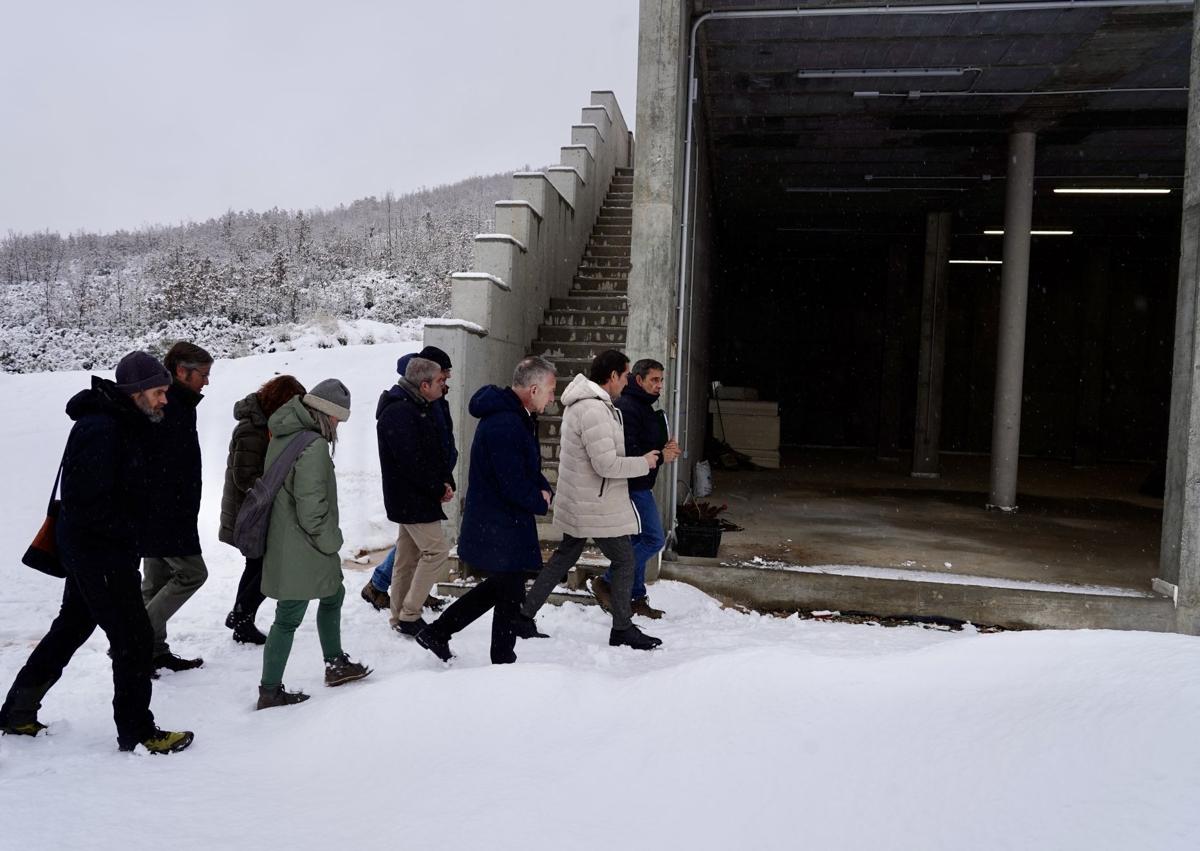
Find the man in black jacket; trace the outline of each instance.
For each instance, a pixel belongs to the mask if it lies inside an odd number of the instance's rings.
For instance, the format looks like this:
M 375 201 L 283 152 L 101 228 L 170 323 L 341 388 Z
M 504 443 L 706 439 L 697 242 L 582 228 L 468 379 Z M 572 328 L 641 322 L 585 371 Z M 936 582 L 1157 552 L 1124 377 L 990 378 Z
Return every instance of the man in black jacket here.
M 116 370 L 116 383 L 93 376 L 91 388 L 74 395 L 65 410 L 74 422 L 62 461 L 61 504 L 56 527 L 56 541 L 66 580 L 60 612 L 15 679 L 0 710 L 0 728 L 4 733 L 36 736 L 45 726 L 36 717 L 42 698 L 59 679 L 74 653 L 99 626 L 109 639 L 114 683 L 113 708 L 120 750 L 133 750 L 139 743 L 155 754 L 184 750 L 192 741 L 193 733 L 159 731 L 150 710 L 152 630 L 138 590 L 138 540 L 144 533 L 143 509 L 147 474 L 143 452 L 154 423 L 162 421 L 170 376 L 150 354 L 135 351 L 122 359 Z
M 162 425 L 153 435 L 148 450 L 150 478 L 148 492 L 149 531 L 142 542 L 143 570 L 142 594 L 154 632 L 153 660 L 155 668 L 180 671 L 202 666 L 202 658 L 183 658 L 171 652 L 167 639 L 166 623 L 206 581 L 208 573 L 201 551 L 197 526 L 202 484 L 201 456 L 197 430 L 197 407 L 203 397 L 200 392 L 209 382 L 213 359 L 207 351 L 191 343 L 177 342 L 166 354 L 163 364 L 173 380 L 167 392 L 168 403 Z
M 431 404 L 442 398 L 445 378 L 437 362 L 418 357 L 411 359 L 398 383 L 382 394 L 376 411 L 377 433 L 385 507 L 389 519 L 400 525 L 393 575 L 389 591 L 392 629 L 412 638 L 426 625 L 420 615 L 428 594 L 444 568 L 450 550 L 440 523 L 446 518 L 441 506 L 453 498 L 454 489 L 442 441 L 442 434 Z
M 625 453 L 630 457 L 656 450 L 661 451 L 664 464 L 674 462 L 682 454 L 678 444 L 669 434 L 664 413 L 653 407 L 659 399 L 664 383 L 664 365 L 654 359 L 643 359 L 636 362 L 630 370 L 630 380 L 615 403 L 622 415 L 625 439 Z M 634 552 L 635 570 L 632 592 L 632 613 L 655 619 L 661 618 L 664 612 L 649 605 L 645 583 L 646 565 L 665 545 L 665 537 L 660 514 L 652 492 L 661 464 L 644 476 L 628 481 L 629 495 L 639 516 L 642 532 L 630 537 Z M 592 592 L 607 612 L 611 599 L 611 572 L 592 580 Z

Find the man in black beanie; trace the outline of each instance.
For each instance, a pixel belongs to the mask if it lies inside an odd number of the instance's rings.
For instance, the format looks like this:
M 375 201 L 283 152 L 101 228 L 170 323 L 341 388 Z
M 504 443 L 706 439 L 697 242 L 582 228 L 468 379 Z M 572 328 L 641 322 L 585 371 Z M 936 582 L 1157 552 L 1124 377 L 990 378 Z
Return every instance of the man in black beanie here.
M 158 730 L 150 710 L 153 633 L 139 592 L 138 541 L 144 531 L 143 509 L 146 475 L 144 448 L 154 423 L 162 421 L 170 377 L 162 365 L 148 353 L 132 352 L 117 365 L 115 383 L 93 375 L 91 388 L 74 395 L 65 410 L 74 422 L 62 460 L 61 501 L 55 538 L 66 579 L 60 612 L 19 673 L 0 708 L 0 732 L 36 736 L 45 726 L 36 717 L 44 696 L 59 679 L 74 653 L 99 626 L 109 638 L 114 682 L 113 708 L 120 750 L 132 751 L 140 744 L 153 753 L 165 754 L 184 750 L 193 740 L 193 733 Z
M 162 427 L 152 434 L 147 454 L 150 474 L 147 493 L 148 529 L 141 542 L 143 561 L 142 594 L 154 633 L 153 661 L 155 669 L 178 671 L 201 667 L 203 659 L 181 657 L 172 652 L 167 641 L 166 623 L 206 581 L 208 573 L 200 548 L 197 524 L 201 498 L 202 478 L 201 456 L 197 428 L 197 409 L 212 368 L 214 357 L 197 345 L 180 341 L 167 352 L 163 364 L 172 380 L 167 392 L 168 403 Z

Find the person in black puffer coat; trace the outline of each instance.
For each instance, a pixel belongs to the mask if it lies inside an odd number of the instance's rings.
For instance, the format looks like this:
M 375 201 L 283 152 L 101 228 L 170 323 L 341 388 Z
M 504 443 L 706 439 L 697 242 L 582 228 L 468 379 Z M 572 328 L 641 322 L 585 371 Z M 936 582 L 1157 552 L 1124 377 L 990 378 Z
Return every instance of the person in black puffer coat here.
M 42 699 L 60 678 L 73 655 L 99 625 L 109 640 L 114 682 L 113 710 L 120 750 L 132 750 L 139 744 L 156 753 L 172 753 L 188 747 L 194 734 L 159 730 L 150 711 L 153 631 L 139 592 L 138 559 L 139 541 L 147 535 L 144 502 L 148 474 L 143 453 L 155 424 L 162 420 L 169 374 L 150 354 L 135 351 L 124 357 L 116 369 L 116 383 L 93 376 L 91 388 L 74 395 L 65 410 L 74 422 L 62 460 L 61 503 L 56 526 L 56 544 L 66 576 L 61 608 L 48 633 L 39 641 L 15 679 L 0 710 L 0 731 L 34 737 L 45 727 L 36 716 Z
M 270 436 L 267 426 L 268 418 L 285 403 L 298 395 L 303 396 L 308 390 L 291 375 L 280 375 L 270 380 L 234 405 L 233 414 L 237 422 L 230 440 L 221 506 L 219 540 L 234 546 L 233 533 L 236 519 L 247 492 L 264 471 L 264 461 Z M 234 605 L 224 624 L 233 631 L 233 640 L 240 643 L 265 644 L 266 636 L 255 627 L 255 616 L 265 598 L 261 590 L 262 562 L 261 558 L 246 558 Z
M 168 351 L 163 363 L 173 381 L 167 392 L 168 403 L 162 427 L 153 435 L 147 450 L 149 477 L 147 508 L 151 520 L 149 533 L 141 543 L 143 562 L 142 593 L 155 634 L 154 667 L 180 671 L 202 666 L 204 660 L 183 658 L 171 652 L 167 639 L 166 623 L 206 581 L 208 573 L 201 551 L 197 524 L 201 498 L 202 478 L 201 456 L 196 421 L 196 409 L 203 397 L 200 392 L 209 382 L 214 358 L 203 349 L 188 342 L 178 342 Z

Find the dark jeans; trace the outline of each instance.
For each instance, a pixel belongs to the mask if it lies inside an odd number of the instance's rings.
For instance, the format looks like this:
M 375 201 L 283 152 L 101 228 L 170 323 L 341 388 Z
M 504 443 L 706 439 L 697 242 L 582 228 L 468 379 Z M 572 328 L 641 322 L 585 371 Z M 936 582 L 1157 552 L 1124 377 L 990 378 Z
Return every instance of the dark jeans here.
M 493 609 L 490 655 L 494 665 L 515 662 L 516 622 L 525 594 L 524 580 L 526 575 L 520 571 L 487 573 L 486 578 L 449 606 L 433 623 L 430 628 L 448 640 L 451 636 L 460 631 L 486 613 L 489 609 Z
M 59 679 L 74 653 L 91 635 L 99 625 L 110 642 L 114 687 L 113 708 L 120 746 L 130 747 L 148 737 L 154 730 L 154 719 L 150 710 L 153 632 L 141 595 L 137 558 L 131 558 L 123 565 L 78 564 L 64 552 L 63 559 L 67 575 L 60 612 L 17 676 L 0 711 L 0 722 L 18 724 L 34 720 L 43 697 Z
M 634 561 L 633 549 L 628 536 L 592 539 L 600 550 L 611 562 L 610 568 L 612 596 L 611 607 L 614 631 L 624 629 L 632 625 L 631 614 L 631 593 L 633 581 Z M 521 611 L 525 616 L 534 617 L 546 601 L 556 585 L 565 580 L 569 571 L 577 562 L 585 546 L 587 539 L 564 534 L 562 541 L 540 572 L 528 593 Z
M 234 609 L 236 613 L 248 615 L 252 620 L 265 598 L 261 591 L 261 584 L 263 564 L 263 558 L 246 558 L 243 572 L 240 579 Z
M 634 575 L 631 594 L 634 600 L 645 598 L 647 594 L 645 582 L 646 567 L 649 560 L 661 550 L 665 543 L 665 535 L 652 490 L 631 490 L 629 496 L 641 520 L 642 532 L 631 536 L 630 540 L 634 556 Z M 603 578 L 611 585 L 613 580 L 611 567 Z

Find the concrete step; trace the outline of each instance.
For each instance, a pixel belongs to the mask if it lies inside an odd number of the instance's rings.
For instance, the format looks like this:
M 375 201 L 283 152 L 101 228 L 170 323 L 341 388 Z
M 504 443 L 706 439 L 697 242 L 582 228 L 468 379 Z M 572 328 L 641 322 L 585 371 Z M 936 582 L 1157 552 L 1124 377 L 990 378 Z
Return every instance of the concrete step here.
M 573 288 L 571 293 L 614 292 L 626 293 L 628 287 L 627 280 L 610 278 L 576 278 Z
M 559 326 L 543 324 L 539 328 L 539 340 L 549 345 L 555 345 L 563 343 L 575 343 L 590 342 L 618 348 L 626 343 L 626 329 L 622 326 Z M 539 344 L 535 341 L 535 347 Z
M 547 416 L 543 415 L 538 417 L 538 429 L 539 441 L 544 440 L 557 442 L 559 439 L 559 433 L 561 426 L 562 416 Z
M 570 341 L 536 340 L 529 349 L 534 353 L 542 356 L 556 363 L 564 359 L 577 360 L 582 359 L 590 361 L 602 352 L 615 347 L 613 343 L 602 341 Z
M 627 233 L 614 234 L 610 233 L 599 233 L 593 232 L 589 239 L 589 245 L 599 244 L 600 245 L 615 245 L 628 247 L 631 242 L 631 234 Z
M 623 312 L 599 313 L 595 311 L 567 310 L 546 311 L 545 319 L 540 332 L 543 339 L 560 339 L 554 336 L 547 336 L 546 330 L 562 331 L 566 329 L 591 330 L 624 330 L 627 323 L 627 314 Z
M 583 261 L 585 265 L 589 260 L 603 258 L 618 258 L 622 260 L 622 265 L 628 265 L 630 256 L 630 245 L 596 245 L 589 243 L 585 250 Z
M 628 249 L 625 249 L 623 254 L 617 253 L 609 255 L 599 255 L 593 254 L 586 250 L 577 271 L 584 272 L 613 269 L 627 271 L 631 268 L 631 261 Z
M 631 208 L 610 208 L 606 207 L 601 209 L 594 224 L 631 224 L 632 220 L 632 212 Z
M 609 192 L 605 199 L 605 205 L 614 204 L 632 204 L 633 195 L 632 190 L 626 191 L 614 191 L 610 188 Z M 625 187 L 617 187 L 622 190 Z
M 573 295 L 563 298 L 550 298 L 550 311 L 564 310 L 579 312 L 597 312 L 610 313 L 627 311 L 627 301 L 624 294 L 612 293 L 590 293 L 586 294 Z
M 624 279 L 630 270 L 631 262 L 621 262 L 621 258 L 603 258 L 596 262 L 598 258 L 591 258 L 581 263 L 577 269 L 576 276 L 585 278 L 606 277 L 618 277 Z
M 605 224 L 597 224 L 594 228 L 592 236 L 594 237 L 598 235 L 609 236 L 631 236 L 631 225 Z

